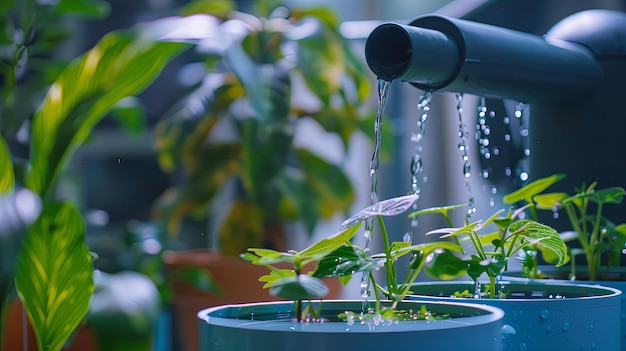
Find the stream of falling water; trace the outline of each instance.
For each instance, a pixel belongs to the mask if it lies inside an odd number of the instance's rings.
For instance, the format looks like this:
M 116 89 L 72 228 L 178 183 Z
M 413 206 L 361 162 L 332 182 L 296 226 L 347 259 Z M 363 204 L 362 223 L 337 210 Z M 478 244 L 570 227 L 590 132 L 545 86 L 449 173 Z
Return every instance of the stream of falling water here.
M 529 138 L 528 139 L 529 131 L 529 119 L 527 106 L 523 103 L 519 102 L 516 105 L 514 114 L 519 123 L 519 133 L 521 141 L 521 147 L 523 151 L 523 155 L 521 159 L 518 164 L 518 169 L 519 179 L 522 185 L 526 184 L 529 178 L 528 167 L 528 159 L 530 155 Z
M 468 145 L 469 133 L 467 130 L 466 124 L 464 123 L 462 114 L 463 112 L 462 106 L 463 98 L 463 94 L 457 94 L 457 109 L 459 124 L 459 128 L 458 132 L 459 140 L 458 148 L 461 154 L 463 165 L 463 173 L 468 199 L 468 208 L 466 214 L 466 219 L 469 219 L 476 211 L 475 200 L 471 186 L 471 164 L 468 152 Z
M 378 182 L 379 156 L 381 144 L 383 117 L 384 111 L 387 101 L 388 94 L 391 83 L 382 79 L 377 79 L 378 93 L 378 108 L 374 126 L 374 145 L 372 157 L 370 163 L 370 176 L 371 180 L 370 199 L 370 204 L 375 204 L 378 200 L 377 188 Z M 369 217 L 365 223 L 365 230 L 364 234 L 365 240 L 364 248 L 367 255 L 370 253 L 370 244 L 373 231 L 374 221 L 374 217 Z M 366 299 L 370 296 L 370 281 L 368 272 L 363 272 L 360 284 L 361 296 Z

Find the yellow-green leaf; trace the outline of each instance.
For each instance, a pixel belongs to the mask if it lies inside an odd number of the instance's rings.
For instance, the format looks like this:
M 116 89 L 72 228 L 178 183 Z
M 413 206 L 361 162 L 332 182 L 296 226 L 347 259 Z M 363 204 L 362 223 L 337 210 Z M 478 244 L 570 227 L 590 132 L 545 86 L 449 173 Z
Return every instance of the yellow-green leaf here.
M 12 191 L 14 187 L 14 173 L 13 166 L 11 160 L 11 156 L 8 147 L 4 139 L 0 134 L 0 194 L 7 192 Z
M 71 204 L 58 202 L 45 203 L 40 217 L 29 229 L 23 243 L 16 270 L 16 285 L 19 296 L 25 306 L 26 312 L 35 332 L 39 350 L 58 351 L 80 323 L 88 311 L 91 296 L 94 289 L 92 259 L 87 248 L 84 235 L 85 227 L 80 215 Z

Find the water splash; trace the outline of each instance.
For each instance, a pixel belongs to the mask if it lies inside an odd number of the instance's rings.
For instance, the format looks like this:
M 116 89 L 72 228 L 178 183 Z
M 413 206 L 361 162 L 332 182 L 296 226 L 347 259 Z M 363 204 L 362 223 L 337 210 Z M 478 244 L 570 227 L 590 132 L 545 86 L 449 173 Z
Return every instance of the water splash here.
M 470 181 L 471 171 L 471 163 L 469 159 L 468 149 L 468 145 L 467 141 L 469 137 L 466 125 L 463 120 L 462 115 L 463 111 L 462 106 L 463 98 L 463 94 L 457 94 L 457 109 L 459 121 L 459 129 L 458 133 L 459 137 L 459 142 L 458 146 L 463 162 L 463 172 L 468 198 L 468 209 L 466 215 L 467 220 L 476 212 L 475 201 Z

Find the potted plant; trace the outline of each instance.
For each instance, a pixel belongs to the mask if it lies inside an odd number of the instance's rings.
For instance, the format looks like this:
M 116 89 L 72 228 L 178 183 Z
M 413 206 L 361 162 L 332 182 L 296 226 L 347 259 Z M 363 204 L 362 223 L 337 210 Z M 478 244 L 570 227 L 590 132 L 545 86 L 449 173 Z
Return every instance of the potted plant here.
M 47 48 L 39 39 L 59 33 L 53 30 L 37 27 L 44 19 L 63 11 L 100 11 L 104 3 L 99 1 L 81 2 L 62 1 L 57 3 L 28 3 L 31 7 L 18 14 L 24 16 L 19 23 L 27 26 L 15 31 L 2 32 L 16 34 L 7 38 L 2 36 L 2 42 L 15 50 L 2 51 L 13 55 L 1 64 L 3 84 L 0 148 L 0 195 L 10 197 L 26 188 L 41 199 L 41 212 L 35 221 L 29 225 L 14 252 L 18 252 L 8 267 L 15 266 L 15 288 L 34 332 L 39 350 L 59 350 L 82 322 L 88 310 L 94 289 L 92 257 L 85 243 L 83 216 L 72 203 L 57 196 L 56 185 L 73 153 L 89 136 L 95 125 L 109 112 L 122 107 L 121 102 L 133 102 L 127 98 L 139 93 L 151 83 L 169 61 L 191 45 L 187 39 L 197 40 L 199 33 L 191 31 L 181 33 L 180 28 L 211 28 L 207 17 L 168 18 L 139 25 L 129 30 L 111 32 L 101 39 L 94 47 L 59 70 L 44 71 L 52 75 L 35 81 L 35 85 L 46 93 L 41 99 L 36 92 L 28 94 L 29 81 L 21 75 L 45 66 L 37 62 L 38 49 Z M 13 5 L 22 5 L 10 2 L 0 7 L 3 23 L 13 29 Z M 26 139 L 29 146 L 25 158 L 19 157 L 15 141 Z M 36 106 L 34 114 L 16 112 L 22 106 Z M 7 289 L 3 289 L 1 297 L 3 308 L 8 300 Z M 39 16 L 36 21 L 32 16 L 35 12 Z M 8 140 L 14 147 L 9 149 Z
M 391 345 L 401 348 L 412 347 L 417 344 L 421 347 L 435 349 L 459 349 L 466 345 L 487 350 L 500 350 L 501 312 L 497 309 L 476 305 L 426 303 L 422 301 L 403 301 L 429 254 L 439 249 L 461 250 L 457 244 L 446 241 L 414 245 L 407 242 L 390 242 L 382 216 L 391 216 L 403 213 L 412 206 L 418 196 L 410 195 L 379 202 L 363 210 L 344 222 L 341 231 L 317 242 L 301 251 L 280 252 L 275 250 L 251 247 L 240 257 L 257 265 L 266 267 L 271 271 L 260 278 L 272 294 L 293 301 L 222 306 L 210 308 L 199 313 L 201 329 L 201 350 L 252 350 L 266 345 L 268 349 L 290 349 L 295 347 L 306 350 L 340 350 L 349 345 L 354 348 L 376 348 Z M 371 301 L 311 300 L 322 298 L 329 291 L 320 277 L 335 277 L 345 281 L 358 272 L 369 274 L 375 299 Z M 362 221 L 371 217 L 377 218 L 384 245 L 384 252 L 372 255 L 365 249 L 352 244 L 351 240 L 358 231 Z M 396 279 L 396 260 L 405 255 L 411 256 L 410 271 L 401 283 Z M 373 271 L 383 269 L 388 287 L 376 282 Z M 314 271 L 303 273 L 302 267 L 313 262 L 317 263 Z M 280 263 L 287 263 L 291 268 L 280 268 Z
M 558 215 L 559 219 L 568 221 L 563 227 L 569 229 L 559 233 L 568 246 L 568 253 L 571 257 L 570 265 L 557 268 L 538 264 L 540 258 L 545 262 L 551 262 L 552 256 L 542 251 L 530 250 L 521 256 L 522 271 L 506 273 L 507 278 L 513 280 L 528 278 L 535 280 L 547 279 L 554 281 L 589 284 L 599 284 L 626 291 L 626 273 L 620 263 L 626 244 L 626 223 L 616 224 L 604 215 L 604 207 L 611 205 L 619 205 L 623 200 L 625 193 L 622 187 L 597 188 L 598 183 L 594 182 L 589 185 L 582 184 L 580 188 L 575 189 L 573 195 L 562 192 L 546 192 L 551 186 L 564 178 L 565 174 L 557 174 L 539 179 L 533 182 L 536 186 L 531 190 L 514 192 L 503 199 L 511 203 L 522 201 L 526 203 L 535 211 L 533 215 L 537 217 L 536 210 L 546 210 Z M 626 323 L 621 321 L 622 348 L 626 347 Z M 621 308 L 622 314 L 626 311 L 626 300 L 623 299 Z
M 541 251 L 553 258 L 555 266 L 563 266 L 568 260 L 566 244 L 555 230 L 532 219 L 522 218 L 524 213 L 531 205 L 527 204 L 518 209 L 509 209 L 505 216 L 503 210 L 498 211 L 488 219 L 467 224 L 463 226 L 439 229 L 429 233 L 452 237 L 463 243 L 468 243 L 472 251 L 461 255 L 445 250 L 434 251 L 426 260 L 425 271 L 430 277 L 438 279 L 455 279 L 467 274 L 472 282 L 427 282 L 414 284 L 411 289 L 413 298 L 443 301 L 463 301 L 478 302 L 501 308 L 505 311 L 503 337 L 503 348 L 536 349 L 556 347 L 577 348 L 582 346 L 599 347 L 615 350 L 619 350 L 620 291 L 609 287 L 584 285 L 510 281 L 502 280 L 501 276 L 507 271 L 508 260 L 516 258 L 519 252 Z M 431 213 L 441 213 L 452 224 L 448 212 L 460 206 L 449 206 L 413 212 L 410 217 Z M 535 191 L 545 183 L 539 182 L 529 184 L 513 194 L 513 197 Z
M 208 219 L 209 225 L 200 230 L 210 249 L 189 247 L 167 252 L 165 258 L 171 275 L 191 267 L 199 267 L 213 279 L 220 293 L 201 291 L 182 281 L 174 282 L 174 293 L 179 321 L 193 323 L 182 328 L 188 348 L 195 349 L 198 338 L 195 316 L 199 308 L 229 303 L 274 300 L 255 279 L 264 272 L 261 268 L 247 265 L 237 256 L 249 246 L 286 250 L 286 225 L 294 223 L 302 224 L 306 233 L 312 233 L 319 221 L 347 212 L 355 197 L 350 180 L 340 166 L 299 141 L 314 127 L 340 141 L 346 151 L 353 135 L 369 126 L 369 117 L 373 117 L 366 103 L 370 97 L 370 84 L 365 67 L 352 51 L 348 42 L 339 32 L 339 20 L 333 11 L 325 7 L 287 7 L 279 1 L 258 0 L 250 2 L 247 8 L 238 8 L 235 2 L 192 1 L 181 12 L 186 15 L 200 13 L 213 15 L 217 25 L 213 39 L 199 43 L 196 58 L 189 66 L 195 70 L 197 79 L 186 96 L 161 118 L 156 131 L 155 146 L 163 169 L 174 174 L 177 180 L 158 200 L 155 206 L 155 216 L 166 221 L 169 233 L 178 235 L 187 230 L 180 224 L 189 219 Z M 341 287 L 335 283 L 331 295 L 338 296 Z

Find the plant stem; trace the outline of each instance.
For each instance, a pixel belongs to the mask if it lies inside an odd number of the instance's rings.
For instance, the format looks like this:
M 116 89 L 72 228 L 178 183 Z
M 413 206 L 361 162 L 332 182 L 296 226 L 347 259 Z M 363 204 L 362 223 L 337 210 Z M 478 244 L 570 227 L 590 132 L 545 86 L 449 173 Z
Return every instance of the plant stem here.
M 490 288 L 489 295 L 491 300 L 495 298 L 496 282 L 496 277 L 494 276 L 489 276 Z
M 397 284 L 397 280 L 395 272 L 394 261 L 391 255 L 391 247 L 388 235 L 382 216 L 378 215 L 377 219 L 381 228 L 382 237 L 383 241 L 383 245 L 385 252 L 385 262 L 384 264 L 386 272 L 387 282 L 388 288 L 391 294 L 396 294 L 398 291 Z
M 296 319 L 299 324 L 302 320 L 302 315 L 301 317 L 302 311 L 302 301 L 300 300 L 296 300 L 295 303 L 295 309 Z
M 370 283 L 371 282 L 373 283 L 374 291 L 376 302 L 376 307 L 375 307 L 377 312 L 380 312 L 380 307 L 381 301 L 379 289 L 377 287 L 374 277 L 373 272 L 370 271 L 369 274 Z

